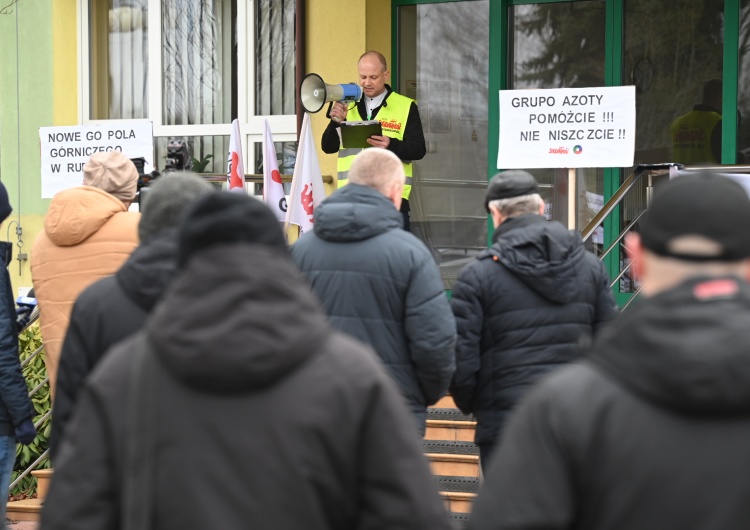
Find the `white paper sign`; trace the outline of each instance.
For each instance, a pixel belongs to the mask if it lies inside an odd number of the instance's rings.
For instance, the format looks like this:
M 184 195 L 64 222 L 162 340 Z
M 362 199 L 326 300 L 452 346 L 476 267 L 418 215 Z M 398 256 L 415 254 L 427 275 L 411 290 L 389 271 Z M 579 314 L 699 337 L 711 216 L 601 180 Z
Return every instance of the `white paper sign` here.
M 52 198 L 57 192 L 83 184 L 83 166 L 95 152 L 117 150 L 122 152 L 129 158 L 145 158 L 144 172 L 149 173 L 153 170 L 154 160 L 153 126 L 150 120 L 117 120 L 95 125 L 48 127 L 40 127 L 42 194 L 42 198 Z
M 500 102 L 499 145 L 497 167 L 501 169 L 538 168 L 627 167 L 633 166 L 635 141 L 635 86 L 560 89 L 502 90 L 499 94 Z

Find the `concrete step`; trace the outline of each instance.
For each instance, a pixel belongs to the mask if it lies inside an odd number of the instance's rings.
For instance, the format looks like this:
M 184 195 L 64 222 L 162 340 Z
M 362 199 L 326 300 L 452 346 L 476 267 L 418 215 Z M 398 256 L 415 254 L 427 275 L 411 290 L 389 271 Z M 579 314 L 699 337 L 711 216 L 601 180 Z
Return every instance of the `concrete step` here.
M 423 440 L 424 453 L 445 454 L 457 454 L 478 455 L 479 451 L 477 446 L 473 442 L 457 441 L 429 440 Z
M 470 421 L 463 421 L 441 420 L 427 419 L 426 426 L 425 440 L 459 441 L 464 442 L 473 442 L 476 426 L 476 422 Z
M 455 409 L 459 409 L 456 405 L 454 400 L 451 395 L 446 395 L 439 399 L 431 408 L 440 408 Z
M 24 521 L 31 521 L 38 522 L 40 519 L 40 513 L 43 501 L 44 500 L 36 498 L 34 499 L 27 499 L 16 501 L 7 502 L 6 513 L 6 518 L 13 522 Z
M 464 415 L 459 409 L 453 408 L 443 408 L 431 407 L 427 409 L 427 420 L 459 421 L 470 422 L 476 421 L 472 415 Z
M 40 513 L 43 501 L 47 494 L 53 473 L 53 469 L 32 470 L 31 475 L 35 477 L 37 481 L 37 498 L 8 502 L 6 509 L 6 518 L 13 522 L 30 521 L 38 522 L 40 519 Z
M 435 476 L 442 477 L 448 476 L 457 477 L 466 477 L 479 478 L 479 455 L 453 454 L 447 454 L 427 453 L 426 456 L 429 462 L 431 470 Z
M 476 493 L 478 492 L 480 483 L 478 477 L 443 476 L 436 477 L 440 491 L 453 492 Z
M 475 493 L 453 492 L 440 492 L 446 504 L 448 511 L 452 513 L 457 513 L 470 514 L 476 495 Z

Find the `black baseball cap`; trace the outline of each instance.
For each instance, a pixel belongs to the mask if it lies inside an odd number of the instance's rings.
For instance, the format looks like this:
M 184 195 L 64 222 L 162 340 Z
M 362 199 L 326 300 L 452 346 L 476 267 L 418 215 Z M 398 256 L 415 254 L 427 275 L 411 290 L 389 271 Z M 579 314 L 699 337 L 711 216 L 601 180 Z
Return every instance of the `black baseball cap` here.
M 522 170 L 506 170 L 497 174 L 490 180 L 485 198 L 485 208 L 489 213 L 489 204 L 491 201 L 510 198 L 538 193 L 538 184 L 534 176 L 527 172 Z
M 689 261 L 738 261 L 750 257 L 750 198 L 746 190 L 734 180 L 714 173 L 704 172 L 699 174 L 676 177 L 657 190 L 650 206 L 640 221 L 641 242 L 645 248 L 658 255 Z M 700 236 L 717 244 L 715 249 L 701 248 L 700 252 L 691 251 L 680 244 L 679 239 L 688 236 Z

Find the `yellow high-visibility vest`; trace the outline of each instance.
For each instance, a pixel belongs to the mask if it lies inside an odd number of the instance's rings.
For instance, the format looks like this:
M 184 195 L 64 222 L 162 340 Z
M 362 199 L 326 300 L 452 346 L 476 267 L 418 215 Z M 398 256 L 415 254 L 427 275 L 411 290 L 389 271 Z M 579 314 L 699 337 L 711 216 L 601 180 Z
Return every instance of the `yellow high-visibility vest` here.
M 403 141 L 404 133 L 409 112 L 413 100 L 402 95 L 392 92 L 386 100 L 387 105 L 381 107 L 376 117 L 381 123 L 383 135 Z M 348 182 L 348 172 L 356 155 L 363 149 L 359 148 L 346 148 L 342 146 L 339 151 L 337 165 L 338 187 L 344 187 Z M 402 195 L 404 199 L 408 200 L 411 192 L 412 184 L 412 162 L 403 163 L 406 180 Z M 360 116 L 357 107 L 354 105 L 349 108 L 346 119 L 348 121 L 360 121 Z
M 723 118 L 719 113 L 708 110 L 694 110 L 689 113 L 675 119 L 670 128 L 672 143 L 672 161 L 689 165 L 705 163 L 720 163 L 714 157 L 711 142 L 712 133 L 717 123 Z

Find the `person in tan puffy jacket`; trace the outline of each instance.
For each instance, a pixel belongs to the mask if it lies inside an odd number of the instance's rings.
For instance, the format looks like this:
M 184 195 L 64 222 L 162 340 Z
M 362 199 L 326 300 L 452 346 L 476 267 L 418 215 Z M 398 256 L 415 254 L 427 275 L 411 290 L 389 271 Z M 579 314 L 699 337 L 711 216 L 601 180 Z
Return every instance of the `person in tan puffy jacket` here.
M 132 161 L 118 151 L 95 153 L 83 167 L 83 186 L 71 188 L 57 193 L 51 201 L 44 222 L 44 229 L 35 240 L 31 252 L 31 268 L 33 284 L 40 312 L 40 327 L 46 355 L 45 361 L 50 381 L 50 391 L 54 395 L 58 360 L 74 302 L 81 291 L 96 280 L 114 273 L 138 245 L 138 225 L 140 213 L 127 211 L 137 192 L 138 171 Z

